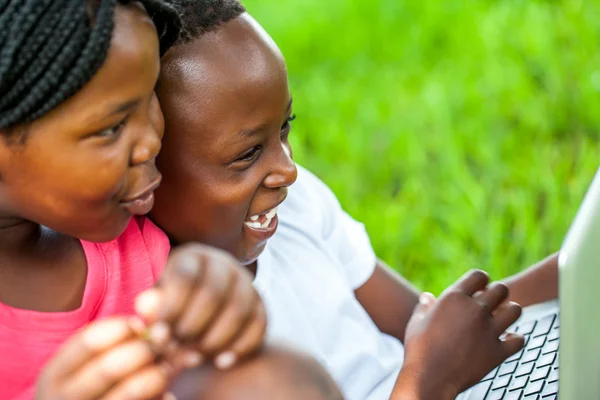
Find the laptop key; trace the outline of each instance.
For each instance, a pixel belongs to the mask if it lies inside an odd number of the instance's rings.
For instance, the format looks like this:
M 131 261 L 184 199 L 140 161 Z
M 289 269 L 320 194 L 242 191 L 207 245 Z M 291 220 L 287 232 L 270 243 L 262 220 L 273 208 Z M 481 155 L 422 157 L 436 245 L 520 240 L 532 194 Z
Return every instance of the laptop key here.
M 484 381 L 490 380 L 496 377 L 496 373 L 498 372 L 498 368 L 495 368 L 487 374 L 481 381 L 483 382 Z
M 519 360 L 522 356 L 524 352 L 524 350 L 520 350 L 520 351 L 516 353 L 507 359 L 505 362 L 509 362 L 517 360 Z
M 529 321 L 531 322 L 524 323 L 524 324 L 517 327 L 516 332 L 522 335 L 526 335 L 531 333 L 534 329 L 536 324 L 536 321 Z
M 541 336 L 529 340 L 529 342 L 527 344 L 527 349 L 529 350 L 533 349 L 540 348 L 544 345 L 546 338 L 545 336 Z
M 550 374 L 547 380 L 550 384 L 551 383 L 555 382 L 559 380 L 559 375 L 558 370 L 554 369 L 553 369 Z
M 538 381 L 538 380 L 547 378 L 550 372 L 550 367 L 544 367 L 537 369 L 532 373 L 530 377 L 530 381 Z
M 498 375 L 499 376 L 503 376 L 508 374 L 512 374 L 516 369 L 518 364 L 518 361 L 512 361 L 514 362 L 509 362 L 502 364 L 499 370 Z
M 548 341 L 553 341 L 559 339 L 559 336 L 560 332 L 558 328 L 555 328 L 551 330 L 551 331 L 548 335 Z
M 538 381 L 534 382 L 530 382 L 525 389 L 524 394 L 524 396 L 527 396 L 539 393 L 542 389 L 544 382 L 542 381 Z
M 511 376 L 504 376 L 502 377 L 496 378 L 493 382 L 492 386 L 492 390 L 494 390 L 504 388 L 510 383 Z
M 473 386 L 469 395 L 469 399 L 477 400 L 484 399 L 486 395 L 489 390 L 492 383 L 491 381 L 487 381 L 485 382 L 481 382 L 474 386 Z
M 509 388 L 509 391 L 511 391 L 519 389 L 523 389 L 527 384 L 528 380 L 528 376 L 523 376 L 513 380 Z
M 516 370 L 515 375 L 517 377 L 523 376 L 525 375 L 529 375 L 532 371 L 534 367 L 534 364 L 532 363 L 529 363 L 518 366 L 520 367 Z
M 505 390 L 503 389 L 500 390 L 490 391 L 486 397 L 485 396 L 485 400 L 502 400 L 504 397 Z
M 542 397 L 546 400 L 546 397 L 551 397 L 552 395 L 556 395 L 558 392 L 558 381 L 555 382 L 549 383 L 548 383 L 541 394 Z
M 556 354 L 555 353 L 551 353 L 545 355 L 538 359 L 537 364 L 536 364 L 538 368 L 546 366 L 552 365 L 555 360 L 556 356 Z
M 532 334 L 533 337 L 536 337 L 542 335 L 548 334 L 551 328 L 555 318 L 555 315 L 548 315 L 539 320 Z
M 542 353 L 545 354 L 546 354 L 558 351 L 559 345 L 559 341 L 553 341 L 551 342 L 547 342 L 543 348 Z
M 518 390 L 516 391 L 508 392 L 504 398 L 503 400 L 518 400 L 520 399 L 522 394 L 522 390 Z
M 533 349 L 535 350 L 531 350 L 527 351 L 522 359 L 523 364 L 537 360 L 539 358 L 541 351 L 540 349 Z

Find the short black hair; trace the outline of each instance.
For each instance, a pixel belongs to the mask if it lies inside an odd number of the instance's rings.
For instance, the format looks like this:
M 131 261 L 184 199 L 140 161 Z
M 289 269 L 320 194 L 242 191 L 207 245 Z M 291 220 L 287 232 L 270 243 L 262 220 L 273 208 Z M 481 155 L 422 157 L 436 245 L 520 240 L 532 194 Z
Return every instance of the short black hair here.
M 114 24 L 113 17 L 117 3 L 126 4 L 132 0 L 0 0 L 0 125 L 0 129 L 6 134 L 16 125 L 25 124 L 41 117 L 72 96 L 94 76 L 105 60 L 110 44 Z M 161 0 L 142 0 L 141 2 L 153 17 L 162 40 L 161 47 L 166 48 L 177 40 L 180 24 L 177 12 Z
M 234 19 L 242 14 L 246 11 L 245 7 L 237 0 L 168 0 L 166 1 L 178 11 L 181 21 L 181 34 L 177 42 L 188 42 L 199 37 L 204 34 L 216 30 L 220 26 Z

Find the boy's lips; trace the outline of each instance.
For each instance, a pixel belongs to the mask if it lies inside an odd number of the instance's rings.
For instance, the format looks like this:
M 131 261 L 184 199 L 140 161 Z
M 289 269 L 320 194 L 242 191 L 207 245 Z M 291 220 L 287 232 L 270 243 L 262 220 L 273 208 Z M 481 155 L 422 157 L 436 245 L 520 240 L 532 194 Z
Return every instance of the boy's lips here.
M 139 191 L 135 194 L 125 199 L 120 202 L 123 207 L 129 212 L 134 215 L 144 215 L 150 212 L 154 204 L 154 192 L 160 184 L 161 180 L 161 175 L 151 183 L 143 189 Z
M 255 225 L 249 224 L 248 222 L 244 222 L 243 229 L 246 233 L 255 239 L 259 242 L 263 242 L 267 240 L 273 236 L 277 229 L 278 225 L 278 216 L 275 214 L 269 221 L 268 225 L 262 224 L 258 228 L 254 228 Z
M 244 222 L 244 231 L 251 235 L 260 242 L 262 242 L 272 237 L 276 230 L 278 225 L 278 220 L 277 213 L 280 202 L 278 205 L 271 209 L 261 213 L 248 217 Z

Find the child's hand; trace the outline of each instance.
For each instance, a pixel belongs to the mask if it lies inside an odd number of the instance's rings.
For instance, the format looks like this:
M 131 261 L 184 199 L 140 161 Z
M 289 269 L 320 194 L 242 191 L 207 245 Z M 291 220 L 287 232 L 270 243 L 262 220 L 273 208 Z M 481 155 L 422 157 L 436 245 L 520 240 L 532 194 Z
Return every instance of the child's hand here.
M 223 251 L 206 246 L 196 244 L 183 246 L 173 251 L 157 287 L 140 295 L 136 305 L 136 310 L 150 325 L 149 336 L 154 343 L 165 347 L 173 338 L 178 347 L 196 351 L 196 358 L 191 351 L 187 351 L 188 367 L 206 357 L 214 358 L 217 368 L 228 368 L 240 359 L 255 351 L 262 345 L 266 329 L 266 315 L 263 303 L 253 286 L 251 274 L 232 257 Z
M 521 312 L 521 307 L 514 303 L 503 303 L 508 295 L 508 287 L 499 283 L 495 283 L 486 288 L 489 277 L 483 271 L 472 271 L 446 290 L 437 301 L 426 295 L 422 297 L 407 327 L 405 363 L 400 374 L 393 398 L 420 398 L 453 399 L 461 392 L 475 384 L 494 368 L 523 347 L 524 341 L 522 337 L 510 333 L 500 339 L 507 328 L 517 320 Z
M 167 387 L 172 371 L 168 366 L 155 362 L 155 355 L 147 342 L 136 331 L 134 321 L 129 318 L 114 318 L 95 322 L 71 338 L 45 367 L 37 381 L 36 400 L 99 400 L 112 400 L 121 399 L 144 400 L 161 398 Z

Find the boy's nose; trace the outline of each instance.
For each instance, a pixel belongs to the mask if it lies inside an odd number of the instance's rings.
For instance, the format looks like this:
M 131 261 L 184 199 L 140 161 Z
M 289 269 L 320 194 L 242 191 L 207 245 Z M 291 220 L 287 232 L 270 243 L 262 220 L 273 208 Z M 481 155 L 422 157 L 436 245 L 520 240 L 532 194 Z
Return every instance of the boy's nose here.
M 282 150 L 278 156 L 275 167 L 269 175 L 265 178 L 264 185 L 267 187 L 272 188 L 287 187 L 293 184 L 297 178 L 297 168 L 291 157 L 290 149 L 283 145 L 282 146 Z

